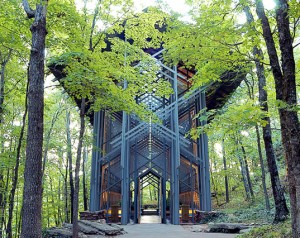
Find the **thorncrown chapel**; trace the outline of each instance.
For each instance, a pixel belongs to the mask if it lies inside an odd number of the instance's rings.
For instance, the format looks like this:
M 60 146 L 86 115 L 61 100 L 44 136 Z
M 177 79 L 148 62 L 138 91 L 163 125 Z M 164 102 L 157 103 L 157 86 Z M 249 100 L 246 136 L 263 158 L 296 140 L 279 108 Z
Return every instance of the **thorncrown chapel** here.
M 142 197 L 144 189 L 151 185 L 157 190 L 158 197 L 156 207 L 156 212 L 161 218 L 161 223 L 166 223 L 168 218 L 172 224 L 180 224 L 183 220 L 181 206 L 188 207 L 189 215 L 184 220 L 194 222 L 195 210 L 211 211 L 211 197 L 209 164 L 207 135 L 202 134 L 196 141 L 184 136 L 192 128 L 204 123 L 192 118 L 203 108 L 214 109 L 224 104 L 225 97 L 237 87 L 241 80 L 235 72 L 227 72 L 222 79 L 222 82 L 217 82 L 205 87 L 190 92 L 190 85 L 189 80 L 194 74 L 180 65 L 174 66 L 166 65 L 163 58 L 162 50 L 147 50 L 161 67 L 156 76 L 172 83 L 174 94 L 167 98 L 158 98 L 152 93 L 146 93 L 136 99 L 138 103 L 145 103 L 160 119 L 162 123 L 149 123 L 139 120 L 136 116 L 121 112 L 113 114 L 113 118 L 102 111 L 94 113 L 94 147 L 92 161 L 91 190 L 90 201 L 90 210 L 95 211 L 104 209 L 108 211 L 107 216 L 111 215 L 112 208 L 119 207 L 118 213 L 121 218 L 121 224 L 128 224 L 131 218 L 135 223 L 139 223 L 141 216 L 145 211 Z
M 91 186 L 91 200 L 90 207 L 92 211 L 103 209 L 110 210 L 111 206 L 120 203 L 121 207 L 121 223 L 126 225 L 131 217 L 138 224 L 143 205 L 141 197 L 143 189 L 152 184 L 158 191 L 157 212 L 161 217 L 162 222 L 166 224 L 166 218 L 170 218 L 171 223 L 180 224 L 180 204 L 189 205 L 191 210 L 211 210 L 210 183 L 207 138 L 204 134 L 196 141 L 185 138 L 185 134 L 193 127 L 197 126 L 197 121 L 192 119 L 199 111 L 205 107 L 205 90 L 196 90 L 187 97 L 185 95 L 189 89 L 189 80 L 192 75 L 186 70 L 180 67 L 165 65 L 162 54 L 162 50 L 150 52 L 157 61 L 161 67 L 156 76 L 171 82 L 174 92 L 170 98 L 159 98 L 151 93 L 147 93 L 137 98 L 137 102 L 146 104 L 158 117 L 163 122 L 160 124 L 143 122 L 136 117 L 122 112 L 114 114 L 114 119 L 105 115 L 105 111 L 95 112 L 94 119 L 95 150 L 93 154 Z
M 195 115 L 205 108 L 209 110 L 222 107 L 228 97 L 238 86 L 245 75 L 232 71 L 224 72 L 220 79 L 204 87 L 191 91 L 190 79 L 196 73 L 188 70 L 182 65 L 167 65 L 163 57 L 163 49 L 146 49 L 145 52 L 151 55 L 161 67 L 156 76 L 171 83 L 174 93 L 168 98 L 159 98 L 153 93 L 147 93 L 136 98 L 136 102 L 146 104 L 163 123 L 154 123 L 141 121 L 138 117 L 122 112 L 117 112 L 109 115 L 104 111 L 95 112 L 91 115 L 93 119 L 94 137 L 94 146 L 92 160 L 90 191 L 90 211 L 106 210 L 106 217 L 108 221 L 119 221 L 123 224 L 128 224 L 131 220 L 135 223 L 139 223 L 144 214 L 153 214 L 159 216 L 161 224 L 169 221 L 173 224 L 179 224 L 183 222 L 195 222 L 196 210 L 211 211 L 210 173 L 207 136 L 203 133 L 196 141 L 186 136 L 189 130 L 206 122 L 194 119 Z M 150 185 L 156 196 L 156 200 L 152 211 L 147 210 L 143 200 L 144 192 Z M 62 68 L 53 65 L 49 67 L 58 80 L 66 76 L 62 72 Z

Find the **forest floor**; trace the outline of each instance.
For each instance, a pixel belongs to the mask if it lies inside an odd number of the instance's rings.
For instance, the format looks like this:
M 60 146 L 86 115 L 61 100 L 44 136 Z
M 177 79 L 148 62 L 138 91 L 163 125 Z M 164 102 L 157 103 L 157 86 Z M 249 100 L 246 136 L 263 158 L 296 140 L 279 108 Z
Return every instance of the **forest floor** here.
M 193 232 L 190 226 L 185 226 L 166 224 L 135 224 L 131 225 L 122 226 L 127 233 L 123 235 L 117 236 L 115 237 L 130 238 L 172 238 L 209 238 L 232 238 L 238 236 L 235 234 L 211 233 L 197 232 Z
M 220 206 L 218 210 L 222 215 L 215 219 L 206 222 L 219 223 L 241 223 L 253 225 L 255 227 L 248 232 L 240 235 L 237 237 L 244 238 L 258 238 L 256 237 L 265 238 L 289 238 L 292 236 L 291 221 L 289 217 L 284 223 L 273 224 L 273 220 L 275 215 L 275 210 L 272 198 L 270 199 L 271 205 L 271 210 L 267 211 L 265 208 L 264 198 L 261 196 L 257 196 L 256 198 L 250 201 L 246 201 L 238 197 L 232 200 L 229 204 L 224 204 L 221 208 Z M 289 198 L 286 193 L 287 205 L 289 205 Z

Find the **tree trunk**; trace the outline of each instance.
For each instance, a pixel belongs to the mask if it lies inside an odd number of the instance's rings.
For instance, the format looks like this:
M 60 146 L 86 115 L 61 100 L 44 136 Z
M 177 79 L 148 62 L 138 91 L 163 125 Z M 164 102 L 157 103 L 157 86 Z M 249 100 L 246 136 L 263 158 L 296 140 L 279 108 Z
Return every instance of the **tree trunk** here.
M 286 203 L 284 192 L 282 188 L 278 170 L 275 153 L 274 151 L 272 139 L 271 123 L 270 118 L 267 116 L 262 119 L 267 121 L 267 125 L 262 128 L 263 134 L 263 138 L 265 146 L 265 151 L 269 170 L 275 206 L 275 215 L 274 222 L 276 223 L 282 221 L 286 219 L 289 213 Z M 260 104 L 262 108 L 265 112 L 268 112 L 267 95 L 265 90 L 266 82 L 264 76 L 259 76 L 259 98 Z
M 88 201 L 87 194 L 86 181 L 85 172 L 86 174 L 85 169 L 85 164 L 88 158 L 88 152 L 86 146 L 84 149 L 83 160 L 82 167 L 83 179 L 82 177 L 83 181 L 83 196 L 84 206 L 84 210 L 87 211 L 88 209 Z
M 73 174 L 72 169 L 73 171 L 72 164 L 73 166 L 72 159 L 72 150 L 71 152 L 72 145 L 71 141 L 70 122 L 70 113 L 68 110 L 66 113 L 66 124 L 67 142 L 67 153 L 69 168 L 69 174 L 70 192 L 70 199 L 71 209 L 70 207 L 71 215 L 71 223 L 73 223 L 73 219 L 74 201 L 74 187 Z
M 250 176 L 249 168 L 247 158 L 246 152 L 244 147 L 242 143 L 240 141 L 240 144 L 242 151 L 244 159 L 245 171 L 248 185 L 251 196 L 254 197 L 253 187 L 252 184 Z
M 60 115 L 61 111 L 61 103 L 60 105 L 59 103 L 58 108 L 53 115 L 51 122 L 50 127 L 47 133 L 45 140 L 46 140 L 45 147 L 44 151 L 43 160 L 42 174 L 44 175 L 45 170 L 46 166 L 47 158 L 49 147 L 51 137 L 54 125 L 57 120 L 59 115 Z
M 226 203 L 229 203 L 229 188 L 228 181 L 227 168 L 226 157 L 225 153 L 224 138 L 222 141 L 222 148 L 223 164 L 223 168 L 225 172 L 224 181 L 225 179 L 225 193 Z
M 85 100 L 86 99 L 82 98 L 80 112 L 80 126 L 79 139 L 77 151 L 76 165 L 75 168 L 75 183 L 74 196 L 73 225 L 73 238 L 78 238 L 78 229 L 79 231 L 78 222 L 78 216 L 79 198 L 79 189 L 80 181 L 79 177 L 80 165 L 81 155 L 82 151 L 83 139 L 85 128 L 85 117 L 84 119 L 85 111 Z
M 7 201 L 8 184 L 9 176 L 9 168 L 6 167 L 4 163 L 3 166 L 0 167 L 0 227 L 1 229 L 0 234 L 0 238 L 2 238 L 5 228 L 5 213 Z M 4 142 L 2 139 L 0 142 L 0 151 L 2 155 L 4 152 Z M 11 137 L 10 143 L 10 147 L 9 151 L 12 152 L 12 139 Z M 7 170 L 6 176 L 5 178 L 4 171 L 5 173 L 4 168 L 8 169 Z M 6 181 L 4 180 L 6 177 Z
M 281 127 L 282 141 L 285 153 L 285 157 L 287 162 L 290 195 L 293 237 L 300 237 L 300 152 L 300 132 L 298 116 L 294 108 L 297 104 L 296 86 L 295 77 L 295 62 L 293 52 L 292 39 L 289 28 L 288 5 L 286 1 L 284 0 L 277 1 L 276 18 L 279 36 L 279 42 L 282 60 L 282 72 L 278 58 L 274 40 L 271 31 L 268 19 L 266 17 L 263 4 L 261 0 L 256 0 L 256 11 L 262 25 L 264 38 L 266 43 L 272 71 L 275 80 L 276 96 L 277 100 L 281 103 L 279 110 L 280 121 Z M 285 220 L 283 216 L 281 220 Z
M 13 50 L 9 49 L 7 56 L 2 59 L 1 60 L 1 68 L 0 85 L 0 124 L 2 123 L 3 117 L 4 107 L 4 103 L 5 83 L 5 72 L 6 66 L 10 59 L 12 51 Z
M 240 163 L 241 171 L 242 179 L 246 195 L 246 200 L 250 200 L 250 193 L 248 185 L 247 180 L 245 173 L 245 170 L 241 156 L 238 155 L 238 158 Z
M 2 238 L 3 228 L 3 221 L 5 208 L 4 207 L 5 202 L 4 201 L 5 197 L 4 188 L 4 180 L 3 171 L 0 171 L 0 190 L 1 188 L 0 193 L 0 230 L 1 228 L 0 234 L 0 238 Z
M 2 196 L 0 200 L 1 202 L 1 204 L 0 209 L 1 207 L 0 216 L 1 220 L 0 218 L 1 235 L 3 234 L 6 229 L 6 219 L 5 221 L 6 215 L 6 208 L 9 191 L 10 179 L 11 179 L 10 172 L 10 167 L 6 167 L 5 163 L 3 168 L 6 168 L 6 175 L 3 174 L 4 172 L 2 169 L 0 173 L 1 174 L 0 179 L 1 186 L 0 184 L 1 192 Z M 15 144 L 14 141 L 14 137 L 12 137 L 10 138 L 9 147 L 9 153 L 11 154 L 8 159 L 12 159 L 12 156 L 15 151 L 16 142 Z M 1 143 L 1 151 L 3 154 L 4 150 L 4 144 L 2 143 L 3 141 Z M 13 118 L 11 123 L 12 125 L 14 124 L 14 120 Z M 4 183 L 4 177 L 6 181 Z
M 60 226 L 63 222 L 61 208 L 61 202 L 59 206 L 57 206 L 58 221 L 58 225 L 56 226 Z M 60 202 L 61 201 L 63 196 L 62 195 L 61 184 L 61 180 L 59 180 L 58 183 L 58 194 L 57 198 Z
M 14 237 L 17 238 L 15 237 L 19 237 L 20 233 L 20 227 L 19 223 L 21 222 L 19 222 L 21 215 L 21 211 L 22 210 L 18 209 L 19 205 L 19 193 L 18 191 L 20 190 L 17 190 L 16 193 L 16 200 L 15 204 L 16 202 L 15 206 L 16 204 L 15 208 L 16 206 L 14 217 L 15 215 L 15 233 Z
M 246 200 L 250 200 L 250 192 L 248 183 L 246 173 L 244 162 L 242 158 L 239 154 L 238 147 L 237 148 L 237 152 L 236 152 L 240 163 L 242 179 L 243 182 L 246 195 Z M 239 142 L 237 139 L 236 142 L 237 146 L 239 143 Z
M 46 218 L 47 216 L 47 227 L 50 227 L 50 219 L 49 204 L 49 197 L 47 193 L 46 195 L 46 204 L 47 210 L 46 208 L 47 214 Z
M 218 194 L 218 193 L 216 185 L 213 174 L 212 169 L 213 171 L 212 165 L 214 164 L 213 159 L 212 157 L 211 160 L 211 166 L 209 167 L 210 169 L 210 174 L 211 182 L 213 186 L 213 190 L 215 191 L 216 197 L 216 202 L 219 207 Z
M 266 178 L 265 173 L 266 175 L 265 169 L 263 157 L 262 155 L 261 140 L 259 129 L 257 125 L 255 126 L 257 138 L 257 144 L 261 169 L 262 184 L 264 193 L 266 208 L 267 211 L 270 211 L 270 204 L 267 189 L 266 182 Z M 276 203 L 275 205 L 275 210 L 276 208 Z
M 70 222 L 69 216 L 68 199 L 68 159 L 67 162 L 65 169 L 64 184 L 64 190 L 65 206 L 65 222 L 68 223 Z
M 17 228 L 17 232 L 18 236 L 15 237 L 20 237 L 22 221 L 23 207 L 21 206 L 19 217 L 18 221 L 16 221 Z
M 23 208 L 22 221 L 21 238 L 38 238 L 42 237 L 41 211 L 42 205 L 42 158 L 43 136 L 43 125 L 44 103 L 44 64 L 45 40 L 47 32 L 46 27 L 46 17 L 47 1 L 44 1 L 40 4 L 36 4 L 36 10 L 32 11 L 29 7 L 27 1 L 23 0 L 24 8 L 28 16 L 34 18 L 34 21 L 30 28 L 32 33 L 32 43 L 30 57 L 28 77 L 29 81 L 28 100 L 28 130 L 27 135 L 26 158 L 24 177 Z
M 51 209 L 54 210 L 55 210 L 56 207 L 60 207 L 59 206 L 58 204 L 55 204 L 54 192 L 53 185 L 53 181 L 51 177 L 49 176 L 50 187 L 51 199 L 51 206 L 52 204 Z M 59 223 L 58 217 L 58 213 L 56 214 L 55 212 L 51 212 L 53 215 L 54 216 L 55 226 L 58 227 Z
M 150 201 L 153 201 L 152 195 L 151 186 L 149 185 L 148 187 L 149 189 Z
M 3 228 L 4 224 L 5 212 L 6 203 L 5 199 L 6 195 L 5 188 L 4 176 L 4 172 L 2 168 L 0 170 L 0 230 L 0 238 L 2 238 L 4 229 Z M 5 152 L 4 151 L 4 142 L 3 144 L 1 140 L 1 153 Z
M 272 138 L 272 134 L 270 124 L 271 122 L 269 116 L 266 116 L 262 119 L 268 122 L 266 126 L 262 128 L 263 132 L 263 138 L 265 146 L 265 151 L 269 169 L 273 194 L 275 205 L 275 214 L 274 223 L 285 219 L 289 212 L 288 211 L 285 198 L 284 193 L 282 189 L 277 166 L 276 161 L 273 145 Z M 259 95 L 259 99 L 260 105 L 263 111 L 268 115 L 268 98 L 267 93 L 265 89 L 266 85 L 265 71 L 264 66 L 261 61 L 263 60 L 264 56 L 262 50 L 256 46 L 253 49 L 253 53 L 256 57 L 255 61 L 257 78 L 258 78 Z M 254 19 L 249 7 L 245 7 L 244 10 L 246 14 L 248 23 L 253 25 Z M 256 127 L 257 138 L 260 142 L 259 130 Z M 266 190 L 265 185 L 263 180 L 263 185 L 265 193 L 265 198 L 267 198 Z M 261 166 L 263 166 L 263 162 L 262 155 L 260 154 Z M 261 167 L 262 171 L 262 175 L 264 178 L 264 169 L 265 168 Z M 268 208 L 269 201 L 266 200 L 266 205 Z M 261 153 L 260 143 L 258 141 L 258 145 Z
M 1 66 L 0 85 L 0 126 L 3 122 L 4 104 L 4 99 L 5 87 L 4 89 L 5 81 L 5 72 L 6 66 L 11 56 L 12 50 L 10 49 L 7 56 L 2 59 L 1 57 Z M 2 238 L 3 226 L 4 222 L 5 200 L 5 196 L 4 192 L 5 190 L 3 185 L 4 185 L 2 170 L 0 172 L 0 227 L 1 231 L 0 234 L 0 238 Z M 1 145 L 4 145 L 3 138 L 0 138 L 0 141 Z M 4 147 L 1 147 L 1 151 L 2 149 Z
M 9 197 L 9 209 L 7 226 L 6 231 L 7 238 L 12 238 L 12 222 L 13 216 L 14 204 L 15 192 L 16 192 L 19 175 L 19 171 L 20 159 L 22 144 L 26 124 L 26 120 L 28 108 L 27 102 L 29 83 L 29 81 L 27 81 L 26 93 L 25 100 L 25 110 L 22 119 L 22 126 L 19 137 L 16 153 L 16 162 L 14 170 L 14 174 L 12 180 L 12 186 Z
M 288 4 L 286 0 L 277 0 L 278 5 L 276 11 L 276 19 L 279 36 L 279 44 L 281 53 L 283 78 L 282 88 L 282 101 L 287 105 L 282 109 L 280 111 L 280 115 L 282 131 L 282 137 L 288 168 L 288 174 L 290 198 L 291 207 L 292 227 L 293 237 L 300 237 L 300 135 L 300 126 L 297 111 L 294 109 L 297 104 L 297 99 L 295 71 L 295 62 L 293 52 L 293 41 L 290 32 L 288 10 Z

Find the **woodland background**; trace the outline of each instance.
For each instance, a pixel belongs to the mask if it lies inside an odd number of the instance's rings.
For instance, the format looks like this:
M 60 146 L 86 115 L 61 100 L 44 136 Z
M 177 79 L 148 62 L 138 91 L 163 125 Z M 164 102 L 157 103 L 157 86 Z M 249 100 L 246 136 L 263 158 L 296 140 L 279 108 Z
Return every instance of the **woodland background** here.
M 295 74 L 296 78 L 294 90 L 299 100 L 291 106 L 277 97 L 278 89 L 275 84 L 268 50 L 265 43 L 258 7 L 261 1 L 230 0 L 204 1 L 186 1 L 191 5 L 190 22 L 182 22 L 180 14 L 170 11 L 163 1 L 159 1 L 158 8 L 150 8 L 145 13 L 134 13 L 133 3 L 129 0 L 97 0 L 92 9 L 86 7 L 89 1 L 85 0 L 80 10 L 73 0 L 28 1 L 32 7 L 47 4 L 47 30 L 45 54 L 45 64 L 68 64 L 68 75 L 63 84 L 70 94 L 57 82 L 46 67 L 44 73 L 44 124 L 42 160 L 42 217 L 41 224 L 43 229 L 71 221 L 74 191 L 76 161 L 78 157 L 78 142 L 83 141 L 79 149 L 80 169 L 77 173 L 80 179 L 79 200 L 79 211 L 88 210 L 90 168 L 92 149 L 92 128 L 88 117 L 85 118 L 85 132 L 81 141 L 79 134 L 82 128 L 80 113 L 74 99 L 80 100 L 86 98 L 91 101 L 93 110 L 108 109 L 112 111 L 125 110 L 146 119 L 150 117 L 145 108 L 136 105 L 133 96 L 141 92 L 142 85 L 153 84 L 156 66 L 143 52 L 143 48 L 158 47 L 162 41 L 166 50 L 166 58 L 171 63 L 184 62 L 186 66 L 198 70 L 193 80 L 194 87 L 198 87 L 217 79 L 225 70 L 242 69 L 248 75 L 221 110 L 207 112 L 207 118 L 198 119 L 211 121 L 206 127 L 191 131 L 191 136 L 196 137 L 204 131 L 209 137 L 211 180 L 214 209 L 230 214 L 223 219 L 231 221 L 267 223 L 272 223 L 276 214 L 276 206 L 271 181 L 271 175 L 263 138 L 263 130 L 268 124 L 272 135 L 272 143 L 282 191 L 289 206 L 289 186 L 287 176 L 287 166 L 282 139 L 280 119 L 278 109 L 287 108 L 299 115 L 300 55 L 299 23 L 300 19 L 300 3 L 296 0 L 287 1 L 289 5 L 289 21 L 296 69 Z M 21 234 L 25 160 L 26 156 L 28 117 L 28 67 L 30 58 L 32 36 L 30 30 L 33 20 L 28 18 L 20 0 L 2 0 L 0 11 L 0 59 L 1 67 L 0 102 L 0 149 L 1 153 L 0 168 L 0 237 L 17 237 Z M 275 9 L 265 10 L 280 61 L 282 54 Z M 118 39 L 113 40 L 110 53 L 102 50 L 107 48 L 106 35 L 125 30 L 127 39 L 134 39 L 133 45 Z M 143 62 L 149 72 L 142 78 L 130 65 L 138 59 Z M 152 86 L 157 88 L 161 96 L 171 94 L 169 87 L 165 82 L 157 82 Z M 291 235 L 289 222 L 280 232 L 273 227 L 266 227 L 273 232 L 274 238 L 279 232 Z M 130 79 L 126 90 L 116 86 L 115 81 L 120 82 L 125 78 Z M 168 30 L 163 33 L 158 31 L 154 25 L 167 22 Z M 259 66 L 264 66 L 265 83 L 259 80 Z M 100 89 L 101 94 L 91 97 L 90 92 L 94 88 Z M 267 94 L 267 98 L 261 98 L 263 90 Z M 277 1 L 277 6 L 286 1 Z M 129 19 L 124 25 L 124 19 Z

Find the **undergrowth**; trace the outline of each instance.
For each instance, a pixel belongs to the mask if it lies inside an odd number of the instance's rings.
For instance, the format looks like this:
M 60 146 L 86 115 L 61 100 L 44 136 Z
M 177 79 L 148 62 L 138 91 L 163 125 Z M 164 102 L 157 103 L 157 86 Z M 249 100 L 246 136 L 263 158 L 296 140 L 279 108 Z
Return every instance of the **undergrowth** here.
M 272 200 L 270 199 L 272 209 L 270 211 L 266 211 L 263 197 L 256 197 L 256 199 L 249 201 L 240 200 L 240 198 L 236 198 L 232 200 L 229 204 L 224 204 L 218 211 L 222 214 L 215 219 L 210 222 L 242 223 L 249 224 L 256 226 L 248 232 L 244 234 L 240 234 L 237 238 L 288 238 L 292 237 L 291 223 L 290 219 L 285 222 L 277 224 L 272 224 L 274 219 L 275 211 L 274 205 Z M 288 195 L 287 197 L 287 204 L 289 205 Z
M 259 227 L 251 229 L 249 232 L 236 236 L 239 238 L 288 238 L 292 237 L 292 233 L 291 224 L 290 220 L 286 221 L 287 222 L 276 224 L 270 225 L 266 225 Z
M 264 204 L 260 198 L 257 198 L 257 199 L 250 201 L 233 200 L 228 204 L 225 205 L 220 209 L 217 210 L 224 214 L 214 221 L 216 222 L 220 222 L 241 223 L 250 223 L 269 224 L 273 222 L 275 211 L 274 207 L 269 211 L 266 210 Z

